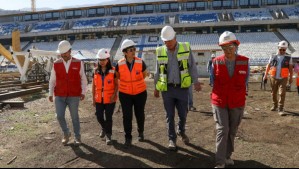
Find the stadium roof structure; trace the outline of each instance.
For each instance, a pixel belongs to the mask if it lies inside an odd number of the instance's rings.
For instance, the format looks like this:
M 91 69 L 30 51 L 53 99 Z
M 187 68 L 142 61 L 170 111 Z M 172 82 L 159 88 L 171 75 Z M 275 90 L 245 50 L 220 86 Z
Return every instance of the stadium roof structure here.
M 103 6 L 108 5 L 117 5 L 126 4 L 130 4 L 139 3 L 137 4 L 144 3 L 160 2 L 178 2 L 178 0 L 113 0 L 109 2 L 105 2 L 105 1 L 101 3 L 97 4 L 94 5 L 98 5 Z

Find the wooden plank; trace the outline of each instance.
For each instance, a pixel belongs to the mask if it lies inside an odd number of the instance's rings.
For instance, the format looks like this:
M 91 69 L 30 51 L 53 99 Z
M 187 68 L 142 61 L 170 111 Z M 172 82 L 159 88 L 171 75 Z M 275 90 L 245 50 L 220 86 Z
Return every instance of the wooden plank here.
M 8 100 L 11 99 L 26 95 L 42 92 L 43 88 L 41 87 L 35 87 L 37 88 L 25 89 L 19 91 L 15 91 L 3 94 L 0 94 L 0 101 Z
M 25 102 L 23 101 L 2 101 L 1 100 L 0 105 L 1 103 L 4 108 L 6 105 L 10 105 L 10 107 L 15 108 L 24 108 L 25 106 Z

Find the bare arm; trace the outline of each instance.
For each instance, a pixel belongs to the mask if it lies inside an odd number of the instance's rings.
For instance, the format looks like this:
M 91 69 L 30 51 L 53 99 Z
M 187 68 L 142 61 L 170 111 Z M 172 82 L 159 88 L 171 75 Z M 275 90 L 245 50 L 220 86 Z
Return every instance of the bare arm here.
M 264 78 L 265 81 L 268 77 L 267 78 L 270 68 L 270 64 L 267 64 L 265 73 Z
M 293 64 L 290 64 L 289 67 L 289 71 L 290 75 L 289 84 L 292 84 L 293 80 Z

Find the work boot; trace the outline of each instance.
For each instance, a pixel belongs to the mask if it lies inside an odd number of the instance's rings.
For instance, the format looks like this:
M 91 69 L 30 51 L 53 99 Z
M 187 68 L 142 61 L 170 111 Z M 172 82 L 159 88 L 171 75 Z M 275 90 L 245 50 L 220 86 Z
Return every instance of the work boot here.
M 233 166 L 234 165 L 234 161 L 233 160 L 229 158 L 230 159 L 226 159 L 225 161 L 225 165 L 229 166 Z
M 101 130 L 100 134 L 100 138 L 104 138 L 106 136 L 106 132 L 103 130 Z
M 286 116 L 288 114 L 285 113 L 283 108 L 280 108 L 278 112 L 279 115 L 282 116 Z
M 111 136 L 110 135 L 106 135 L 106 143 L 107 145 L 111 145 L 112 143 Z
M 273 111 L 277 111 L 277 106 L 274 106 L 269 110 Z
M 74 143 L 75 146 L 80 146 L 82 144 L 81 139 L 82 138 L 75 138 Z
M 178 132 L 177 134 L 185 144 L 188 144 L 189 143 L 189 139 L 187 135 L 186 134 L 182 132 L 180 133 Z
M 220 164 L 222 165 L 219 164 L 214 167 L 216 168 L 225 168 L 225 164 Z
M 169 142 L 168 149 L 172 151 L 176 151 L 177 149 L 177 147 L 175 141 L 171 140 L 169 140 Z
M 144 134 L 143 133 L 139 133 L 138 137 L 138 141 L 141 142 L 145 141 L 144 140 Z
M 126 137 L 124 145 L 128 147 L 132 145 L 132 139 L 127 139 Z
M 68 143 L 71 136 L 71 133 L 67 133 L 69 134 L 64 134 L 64 136 L 62 140 L 62 144 L 65 145 Z

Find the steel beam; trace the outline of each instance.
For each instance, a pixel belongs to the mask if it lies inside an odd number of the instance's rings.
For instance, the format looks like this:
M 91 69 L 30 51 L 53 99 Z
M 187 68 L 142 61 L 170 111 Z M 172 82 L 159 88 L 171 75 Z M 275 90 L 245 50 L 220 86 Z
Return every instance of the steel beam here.
M 42 92 L 43 88 L 44 87 L 35 87 L 37 88 L 26 89 L 18 91 L 9 92 L 9 93 L 0 94 L 0 101 L 7 100 L 19 97 L 26 95 Z

